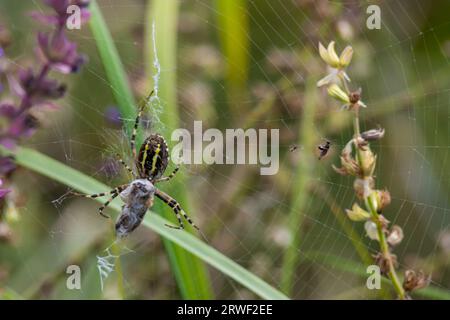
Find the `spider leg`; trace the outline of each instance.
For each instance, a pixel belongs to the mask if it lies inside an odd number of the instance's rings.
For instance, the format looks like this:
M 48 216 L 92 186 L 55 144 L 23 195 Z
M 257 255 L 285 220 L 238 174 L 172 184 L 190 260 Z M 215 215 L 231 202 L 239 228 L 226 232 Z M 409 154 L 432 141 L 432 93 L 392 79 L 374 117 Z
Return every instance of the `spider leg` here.
M 131 169 L 125 161 L 121 158 L 119 154 L 116 153 L 116 157 L 117 159 L 126 169 L 133 177 L 134 178 L 136 178 L 136 176 L 132 169 Z
M 77 196 L 79 196 L 89 198 L 95 198 L 102 197 L 108 195 L 118 194 L 125 189 L 128 185 L 126 184 L 117 187 L 107 192 L 105 192 L 94 194 L 89 195 L 81 193 L 79 193 L 71 191 L 70 194 Z
M 177 201 L 165 193 L 158 189 L 156 189 L 155 195 L 164 202 L 170 207 L 171 207 L 175 214 L 178 220 L 179 226 L 165 225 L 171 228 L 178 229 L 184 229 L 184 226 L 181 217 L 182 214 L 185 220 L 186 219 L 190 225 L 192 225 L 195 229 L 199 230 L 199 228 L 195 225 L 191 219 L 183 210 Z
M 135 159 L 137 154 L 136 147 L 136 139 L 137 131 L 139 124 L 140 119 L 142 115 L 144 109 L 147 103 L 148 99 L 152 96 L 154 91 L 152 90 L 148 97 L 142 102 L 141 103 L 138 114 L 135 120 L 135 122 L 132 133 L 130 144 L 132 150 L 133 158 Z
M 155 181 L 155 183 L 167 181 L 173 178 L 179 170 L 180 168 L 180 167 L 178 164 L 176 167 L 170 175 L 166 177 L 163 177 Z
M 120 194 L 117 192 L 115 193 L 113 193 L 111 197 L 99 208 L 99 214 L 104 217 L 106 218 L 110 218 L 111 217 L 103 213 L 104 209 Z

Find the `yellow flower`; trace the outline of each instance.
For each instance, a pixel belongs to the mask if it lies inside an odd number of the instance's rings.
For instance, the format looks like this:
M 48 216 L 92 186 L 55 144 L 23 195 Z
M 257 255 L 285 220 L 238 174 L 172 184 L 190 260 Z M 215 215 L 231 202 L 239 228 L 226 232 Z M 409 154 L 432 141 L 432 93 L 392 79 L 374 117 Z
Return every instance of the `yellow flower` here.
M 369 219 L 370 217 L 370 213 L 360 207 L 357 203 L 354 203 L 351 210 L 347 209 L 346 208 L 346 212 L 351 221 L 365 221 Z
M 342 52 L 339 59 L 340 65 L 343 68 L 347 67 L 350 63 L 352 58 L 353 53 L 353 49 L 351 46 L 347 46 Z
M 335 46 L 335 42 L 331 41 L 326 49 L 319 41 L 319 53 L 322 59 L 331 67 L 337 69 L 342 69 L 346 67 L 350 64 L 353 54 L 353 50 L 351 46 L 347 46 L 342 52 L 340 56 L 336 53 Z
M 335 50 L 335 42 L 333 41 L 329 44 L 327 50 L 319 41 L 319 53 L 322 59 L 330 66 L 334 68 L 338 68 L 340 65 L 340 61 L 338 56 Z
M 347 105 L 347 104 L 351 104 L 350 103 L 349 95 L 342 89 L 336 84 L 331 84 L 328 88 L 328 94 L 332 97 L 342 102 Z
M 320 87 L 331 83 L 343 78 L 348 81 L 351 81 L 344 69 L 350 64 L 353 54 L 353 50 L 351 46 L 347 46 L 342 52 L 340 56 L 336 53 L 335 46 L 335 42 L 333 41 L 331 41 L 326 49 L 319 41 L 319 53 L 321 57 L 327 64 L 331 69 L 328 75 L 318 81 L 317 86 Z

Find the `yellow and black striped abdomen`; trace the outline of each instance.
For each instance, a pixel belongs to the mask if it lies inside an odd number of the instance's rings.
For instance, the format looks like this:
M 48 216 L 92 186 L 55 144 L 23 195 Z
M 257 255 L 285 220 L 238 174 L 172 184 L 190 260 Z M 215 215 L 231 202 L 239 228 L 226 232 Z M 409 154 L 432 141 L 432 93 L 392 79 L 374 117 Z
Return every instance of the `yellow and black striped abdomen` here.
M 161 177 L 165 171 L 167 167 L 169 159 L 169 150 L 167 144 L 165 140 L 161 135 L 157 134 L 152 134 L 146 139 L 140 148 L 137 161 L 137 165 L 141 178 L 147 178 L 152 181 Z

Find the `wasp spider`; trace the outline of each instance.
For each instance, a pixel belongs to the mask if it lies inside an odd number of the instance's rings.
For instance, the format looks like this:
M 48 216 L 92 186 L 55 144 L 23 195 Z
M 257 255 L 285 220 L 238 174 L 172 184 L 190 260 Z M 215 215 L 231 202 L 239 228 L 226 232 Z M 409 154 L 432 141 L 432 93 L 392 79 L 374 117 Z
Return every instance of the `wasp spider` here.
M 157 183 L 170 180 L 180 170 L 178 165 L 169 176 L 162 177 L 169 163 L 169 149 L 165 140 L 160 134 L 153 134 L 146 138 L 137 154 L 136 147 L 136 135 L 142 113 L 147 103 L 143 103 L 139 110 L 134 126 L 130 143 L 133 157 L 135 170 L 128 166 L 125 161 L 118 156 L 118 160 L 127 170 L 133 177 L 133 182 L 118 186 L 110 191 L 91 195 L 75 194 L 89 198 L 95 198 L 110 195 L 110 199 L 105 202 L 99 209 L 99 214 L 107 218 L 103 211 L 118 195 L 124 203 L 121 214 L 118 218 L 115 226 L 117 237 L 125 237 L 140 225 L 147 211 L 153 204 L 154 195 L 172 208 L 178 220 L 178 226 L 166 225 L 168 227 L 176 229 L 183 229 L 184 227 L 181 215 L 196 229 L 198 228 L 184 211 L 176 200 L 167 194 L 155 187 Z

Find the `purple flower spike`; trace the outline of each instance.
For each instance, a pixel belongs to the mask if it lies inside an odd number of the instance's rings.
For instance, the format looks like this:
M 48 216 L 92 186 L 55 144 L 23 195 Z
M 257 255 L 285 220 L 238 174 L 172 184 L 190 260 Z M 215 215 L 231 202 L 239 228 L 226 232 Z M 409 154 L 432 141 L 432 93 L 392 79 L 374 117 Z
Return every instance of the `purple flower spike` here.
M 38 75 L 35 75 L 31 69 L 21 70 L 18 76 L 18 80 L 12 76 L 8 76 L 10 87 L 14 94 L 22 98 L 22 107 L 27 109 L 30 105 L 45 103 L 46 100 L 51 99 L 56 99 L 60 98 L 64 95 L 66 88 L 64 84 L 62 84 L 55 80 L 47 78 L 48 67 L 44 67 Z
M 66 14 L 66 10 L 69 5 L 70 1 L 68 0 L 45 0 L 45 2 L 46 4 L 54 9 L 58 15 L 64 15 Z
M 9 44 L 9 33 L 0 25 L 0 72 L 1 78 L 6 77 L 10 93 L 15 99 L 0 102 L 0 146 L 13 150 L 23 138 L 30 137 L 40 125 L 32 110 L 43 107 L 54 109 L 59 107 L 52 101 L 61 98 L 65 93 L 67 87 L 51 77 L 51 70 L 66 74 L 78 71 L 82 65 L 87 59 L 82 55 L 78 53 L 76 44 L 68 39 L 66 35 L 66 21 L 74 11 L 67 12 L 68 6 L 75 5 L 79 6 L 81 22 L 85 21 L 90 16 L 87 7 L 89 1 L 83 0 L 43 0 L 55 11 L 51 14 L 33 13 L 32 16 L 41 22 L 53 26 L 53 30 L 45 33 L 38 33 L 36 51 L 38 64 L 32 68 L 19 69 L 9 63 L 7 59 L 2 57 L 6 53 L 2 50 Z M 11 157 L 0 157 L 0 177 L 9 177 L 17 167 Z M 0 198 L 4 197 L 11 190 L 7 189 L 0 189 Z M 0 180 L 0 185 L 4 182 Z M 0 83 L 0 92 L 2 87 Z
M 76 44 L 69 41 L 63 31 L 61 29 L 51 40 L 48 34 L 40 33 L 38 35 L 38 55 L 44 63 L 49 63 L 51 67 L 55 70 L 65 74 L 77 72 L 82 64 L 86 62 L 86 58 L 82 55 L 79 55 L 76 50 Z
M 39 124 L 37 120 L 33 115 L 29 114 L 23 114 L 16 118 L 10 125 L 8 132 L 9 137 L 18 139 L 22 137 L 27 137 L 31 136 L 38 127 Z
M 40 12 L 32 12 L 31 15 L 34 19 L 44 24 L 58 26 L 60 29 L 64 26 L 67 20 L 71 13 L 67 13 L 67 8 L 72 5 L 77 5 L 80 9 L 80 19 L 81 25 L 89 20 L 90 14 L 87 8 L 89 4 L 89 0 L 45 0 L 46 4 L 51 7 L 56 13 L 51 15 L 44 14 Z

